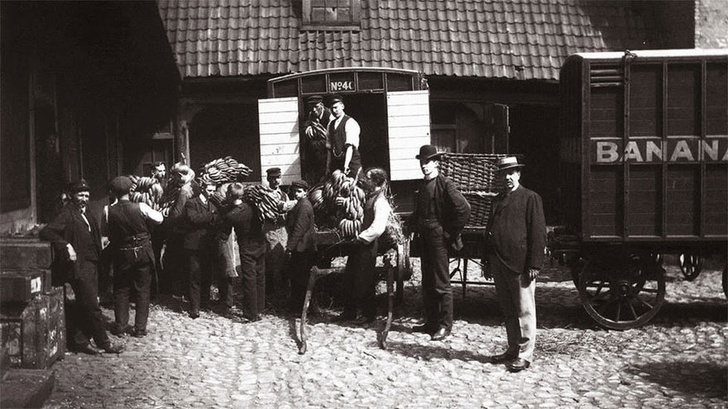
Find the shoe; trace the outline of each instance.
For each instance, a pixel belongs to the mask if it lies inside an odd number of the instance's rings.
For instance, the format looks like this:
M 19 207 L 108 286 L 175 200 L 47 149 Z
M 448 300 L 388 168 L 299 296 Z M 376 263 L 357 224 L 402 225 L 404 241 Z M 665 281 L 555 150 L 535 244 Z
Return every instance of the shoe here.
M 424 333 L 430 335 L 435 334 L 433 333 L 437 332 L 437 327 L 436 327 L 426 324 L 422 325 L 420 325 L 412 327 L 412 332 L 419 333 Z
M 509 362 L 514 360 L 517 359 L 518 355 L 507 351 L 504 353 L 500 354 L 491 356 L 490 359 L 490 363 L 493 364 L 501 364 Z
M 91 344 L 87 343 L 84 345 L 76 346 L 72 348 L 73 351 L 90 355 L 98 355 L 102 352 L 101 351 L 91 345 Z
M 346 321 L 351 321 L 356 319 L 357 318 L 356 314 L 349 311 L 345 311 L 333 318 L 333 321 L 339 322 Z
M 190 318 L 195 319 L 199 318 L 200 316 L 200 315 L 199 311 L 190 311 L 188 315 L 189 315 Z
M 506 364 L 507 369 L 511 372 L 519 372 L 526 369 L 530 366 L 530 362 L 527 360 L 521 358 L 517 358 L 507 363 Z
M 376 317 L 374 316 L 362 316 L 355 320 L 355 324 L 359 325 L 363 325 L 372 323 L 376 321 Z
M 431 336 L 431 340 L 436 341 L 444 340 L 444 339 L 450 335 L 451 331 L 445 327 L 441 327 Z
M 122 336 L 133 333 L 133 328 L 128 325 L 124 326 L 121 326 L 117 324 L 114 324 L 110 330 L 110 334 L 117 336 Z
M 122 344 L 116 344 L 112 343 L 109 341 L 101 346 L 101 348 L 104 352 L 109 353 L 115 353 L 117 354 L 123 352 L 125 348 Z
M 141 338 L 145 337 L 148 333 L 147 334 L 147 330 L 133 329 L 132 336 L 136 338 Z

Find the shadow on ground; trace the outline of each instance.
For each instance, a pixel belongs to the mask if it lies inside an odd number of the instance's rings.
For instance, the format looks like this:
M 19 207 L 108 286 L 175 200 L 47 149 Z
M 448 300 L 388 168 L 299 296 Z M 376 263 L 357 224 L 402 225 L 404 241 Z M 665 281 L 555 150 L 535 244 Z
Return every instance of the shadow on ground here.
M 700 362 L 679 361 L 675 362 L 659 362 L 627 367 L 627 372 L 681 393 L 692 394 L 701 399 L 710 398 L 728 399 L 728 366 L 710 362 Z

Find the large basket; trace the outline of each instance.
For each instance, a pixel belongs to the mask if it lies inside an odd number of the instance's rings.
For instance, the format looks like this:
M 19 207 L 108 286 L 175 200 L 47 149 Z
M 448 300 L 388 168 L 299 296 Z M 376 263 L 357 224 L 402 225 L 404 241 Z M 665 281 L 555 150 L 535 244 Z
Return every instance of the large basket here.
M 471 210 L 469 219 L 465 226 L 467 229 L 480 228 L 486 228 L 489 219 L 493 198 L 497 196 L 497 194 L 492 192 L 471 192 L 462 193 L 471 206 Z
M 502 154 L 458 153 L 446 153 L 442 155 L 440 163 L 440 169 L 444 176 L 448 177 L 456 183 L 461 191 L 470 191 L 499 192 L 502 187 L 503 182 L 496 178 L 496 164 L 497 160 L 504 157 L 514 155 Z

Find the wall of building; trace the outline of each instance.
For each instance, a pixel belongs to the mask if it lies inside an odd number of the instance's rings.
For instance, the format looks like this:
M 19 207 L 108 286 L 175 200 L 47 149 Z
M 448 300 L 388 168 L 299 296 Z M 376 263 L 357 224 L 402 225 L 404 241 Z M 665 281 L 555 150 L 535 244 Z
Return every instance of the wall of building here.
M 728 48 L 728 3 L 724 0 L 697 0 L 695 14 L 695 48 Z

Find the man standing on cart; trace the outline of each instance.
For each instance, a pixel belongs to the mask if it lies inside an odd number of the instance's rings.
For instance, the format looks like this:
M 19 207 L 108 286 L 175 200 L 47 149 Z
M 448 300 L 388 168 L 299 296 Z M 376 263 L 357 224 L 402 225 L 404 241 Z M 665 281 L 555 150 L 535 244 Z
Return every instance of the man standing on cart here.
M 486 253 L 487 265 L 494 278 L 498 299 L 504 315 L 508 344 L 508 348 L 504 353 L 491 357 L 491 363 L 505 363 L 509 371 L 516 372 L 529 368 L 534 350 L 536 333 L 535 280 L 542 266 L 546 239 L 546 227 L 541 197 L 536 193 L 520 185 L 521 168 L 525 165 L 518 163 L 517 157 L 506 157 L 499 160 L 497 164 L 498 177 L 503 178 L 506 186 L 506 191 L 498 195 L 493 202 L 487 230 L 486 245 Z
M 342 98 L 337 96 L 333 98 L 331 108 L 334 118 L 330 123 L 328 131 L 329 137 L 328 145 L 331 154 L 330 167 L 327 173 L 329 174 L 336 169 L 342 170 L 348 176 L 355 177 L 361 168 L 361 159 L 359 150 L 360 136 L 361 128 L 357 121 L 353 118 L 345 114 L 345 106 Z
M 421 240 L 422 287 L 425 318 L 425 324 L 414 327 L 413 331 L 430 334 L 433 340 L 441 340 L 450 335 L 452 327 L 453 307 L 452 287 L 450 283 L 448 249 L 452 248 L 458 250 L 462 249 L 461 232 L 470 215 L 470 206 L 453 181 L 439 174 L 439 159 L 441 155 L 433 145 L 423 145 L 416 157 L 419 161 L 424 178 L 416 195 L 415 210 L 408 222 L 408 227 L 419 233 Z

